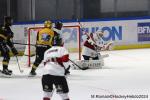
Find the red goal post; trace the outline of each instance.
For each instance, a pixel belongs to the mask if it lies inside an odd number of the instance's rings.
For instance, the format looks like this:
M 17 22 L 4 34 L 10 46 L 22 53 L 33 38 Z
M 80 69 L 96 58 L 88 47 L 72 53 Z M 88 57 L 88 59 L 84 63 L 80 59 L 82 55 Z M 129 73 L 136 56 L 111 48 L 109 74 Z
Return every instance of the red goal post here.
M 80 26 L 63 26 L 62 30 L 62 34 L 64 42 L 64 46 L 68 49 L 69 53 L 77 53 L 77 57 L 74 59 L 76 59 L 80 60 L 81 58 L 81 39 Z M 24 54 L 28 56 L 28 65 L 30 68 L 31 64 L 31 55 L 32 57 L 35 53 L 35 47 L 31 45 L 36 44 L 36 38 L 37 32 L 44 28 L 45 27 L 29 27 L 28 30 L 27 40 L 27 44 L 28 44 L 25 49 L 25 53 Z

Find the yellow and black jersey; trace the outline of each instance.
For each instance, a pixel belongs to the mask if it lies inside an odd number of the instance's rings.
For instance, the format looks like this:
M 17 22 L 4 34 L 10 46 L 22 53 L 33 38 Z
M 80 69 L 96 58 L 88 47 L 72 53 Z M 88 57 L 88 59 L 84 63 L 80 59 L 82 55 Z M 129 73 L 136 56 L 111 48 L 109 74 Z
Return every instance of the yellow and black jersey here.
M 54 31 L 51 29 L 49 28 L 45 28 L 43 29 L 38 32 L 37 39 L 37 44 L 41 45 L 45 45 L 52 46 L 53 42 L 54 35 Z
M 12 48 L 13 46 L 13 42 L 12 44 L 11 38 L 13 38 L 13 34 L 15 34 L 11 31 L 10 27 L 0 27 L 0 43 L 7 45 Z
M 13 38 L 13 34 L 15 34 L 11 31 L 10 27 L 0 27 L 0 40 L 6 40 L 10 38 Z

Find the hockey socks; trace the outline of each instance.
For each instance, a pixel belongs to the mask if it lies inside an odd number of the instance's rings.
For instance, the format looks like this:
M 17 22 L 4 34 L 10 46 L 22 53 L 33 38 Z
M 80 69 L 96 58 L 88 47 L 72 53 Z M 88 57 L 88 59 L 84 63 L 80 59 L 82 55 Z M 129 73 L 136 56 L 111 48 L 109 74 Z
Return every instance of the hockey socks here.
M 43 100 L 50 100 L 50 98 L 44 97 Z

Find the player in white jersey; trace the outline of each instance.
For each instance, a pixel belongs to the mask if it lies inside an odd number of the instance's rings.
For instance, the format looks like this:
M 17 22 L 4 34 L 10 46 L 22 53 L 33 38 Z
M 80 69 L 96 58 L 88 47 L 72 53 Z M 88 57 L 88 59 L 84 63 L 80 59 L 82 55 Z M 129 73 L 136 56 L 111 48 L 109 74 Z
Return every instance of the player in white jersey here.
M 56 40 L 55 45 L 53 46 L 45 52 L 44 57 L 43 64 L 44 62 L 44 72 L 42 78 L 42 83 L 44 94 L 43 100 L 51 100 L 53 92 L 53 86 L 54 84 L 56 88 L 56 92 L 61 96 L 62 100 L 70 100 L 68 94 L 69 91 L 68 84 L 65 77 L 65 69 L 66 69 L 64 65 L 63 64 L 64 62 L 68 62 L 69 60 L 69 54 L 67 50 L 63 47 L 62 46 L 61 47 L 62 43 L 60 38 L 55 38 Z
M 98 50 L 103 50 L 108 49 L 111 44 L 104 45 L 104 41 L 103 41 L 102 37 L 104 33 L 100 31 L 98 31 L 94 33 L 89 33 L 91 34 L 84 32 L 84 36 L 83 34 L 82 38 L 84 42 L 83 46 L 82 55 L 85 61 L 86 60 L 90 60 L 88 59 L 97 60 L 99 59 L 99 54 Z
M 53 28 L 54 34 L 55 32 L 54 42 L 55 44 L 55 40 L 58 40 L 56 39 L 55 38 L 60 38 L 62 41 L 62 46 L 64 46 L 64 40 L 62 35 L 62 31 L 63 23 L 59 21 L 57 22 L 55 22 L 55 27 Z M 67 69 L 66 67 L 65 75 L 66 75 L 70 74 L 70 70 L 69 72 L 71 66 L 68 66 L 68 64 L 69 63 L 64 63 L 65 66 L 67 66 L 69 67 Z

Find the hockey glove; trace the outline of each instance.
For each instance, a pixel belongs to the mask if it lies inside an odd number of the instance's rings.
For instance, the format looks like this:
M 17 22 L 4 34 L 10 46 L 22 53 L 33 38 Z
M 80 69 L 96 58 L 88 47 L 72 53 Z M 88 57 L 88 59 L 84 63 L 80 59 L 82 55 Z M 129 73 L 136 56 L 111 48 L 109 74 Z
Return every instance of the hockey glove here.
M 56 61 L 59 62 L 57 63 L 64 67 L 63 62 L 68 62 L 69 60 L 69 55 L 64 55 L 64 56 L 57 58 L 56 57 Z
M 69 72 L 71 66 L 69 64 L 68 68 L 65 69 L 65 75 L 66 75 L 70 74 L 70 70 Z
M 7 43 L 7 41 L 6 40 L 2 40 L 1 43 L 2 44 L 6 45 Z
M 95 43 L 91 38 L 87 40 L 89 41 L 88 42 L 92 45 L 96 44 Z
M 11 49 L 13 54 L 16 55 L 18 55 L 18 52 L 15 47 L 12 47 Z

